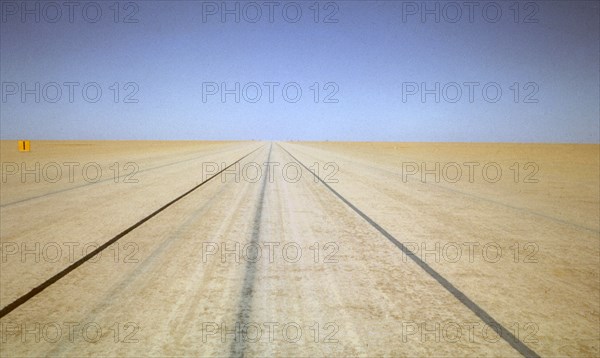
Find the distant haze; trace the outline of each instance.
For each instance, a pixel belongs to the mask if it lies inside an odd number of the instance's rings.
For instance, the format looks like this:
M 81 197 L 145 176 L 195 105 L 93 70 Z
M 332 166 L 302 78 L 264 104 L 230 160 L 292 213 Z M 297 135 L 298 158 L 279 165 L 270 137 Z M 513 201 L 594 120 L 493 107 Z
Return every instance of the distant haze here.
M 438 2 L 366 1 L 276 2 L 130 1 L 115 7 L 114 2 L 80 2 L 73 9 L 62 3 L 3 1 L 0 30 L 0 78 L 2 85 L 0 133 L 1 139 L 192 139 L 205 140 L 228 139 L 382 141 L 459 141 L 599 143 L 600 139 L 600 8 L 598 1 L 478 2 Z

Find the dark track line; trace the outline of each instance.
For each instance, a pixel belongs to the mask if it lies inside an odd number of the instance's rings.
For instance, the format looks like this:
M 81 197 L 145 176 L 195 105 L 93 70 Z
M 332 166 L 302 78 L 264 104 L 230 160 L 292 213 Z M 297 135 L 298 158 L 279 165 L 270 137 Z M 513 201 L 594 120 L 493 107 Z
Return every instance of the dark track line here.
M 482 308 L 468 297 L 450 282 L 389 233 L 372 219 L 346 199 L 300 161 L 282 146 L 278 144 L 286 153 L 307 170 L 336 196 L 366 221 L 415 262 L 419 266 L 465 306 L 481 319 L 484 323 L 494 330 L 500 329 L 500 337 L 521 354 L 526 357 L 541 357 L 534 350 L 529 347 Z
M 200 183 L 142 219 L 137 222 L 91 252 L 48 279 L 11 303 L 0 310 L 0 318 L 5 316 L 68 274 L 126 235 L 175 203 L 225 171 L 253 153 L 265 146 L 263 145 L 240 158 L 214 175 Z
M 242 287 L 240 293 L 240 300 L 238 303 L 237 316 L 236 322 L 243 326 L 250 322 L 250 317 L 252 309 L 252 304 L 254 296 L 256 278 L 258 269 L 258 263 L 251 260 L 246 260 L 245 272 Z M 268 174 L 263 179 L 254 217 L 253 222 L 250 244 L 258 245 L 261 233 L 261 225 L 265 200 L 267 182 L 269 181 Z M 247 346 L 245 340 L 233 340 L 230 346 L 229 357 L 244 357 Z M 269 170 L 272 147 L 272 142 L 269 148 L 268 157 L 265 163 L 267 166 L 267 173 L 271 173 Z

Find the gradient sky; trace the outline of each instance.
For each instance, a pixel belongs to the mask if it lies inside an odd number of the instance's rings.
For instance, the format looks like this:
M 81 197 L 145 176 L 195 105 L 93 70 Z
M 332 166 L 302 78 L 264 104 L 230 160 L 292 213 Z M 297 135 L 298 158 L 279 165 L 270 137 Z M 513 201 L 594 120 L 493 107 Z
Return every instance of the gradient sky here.
M 379 1 L 318 1 L 320 12 L 315 24 L 314 1 L 278 2 L 271 23 L 266 2 L 256 1 L 263 13 L 256 23 L 248 22 L 243 13 L 246 2 L 238 2 L 241 11 L 239 24 L 230 13 L 223 22 L 219 8 L 214 16 L 204 11 L 223 2 L 185 1 L 149 1 L 121 2 L 116 24 L 113 2 L 97 2 L 103 12 L 96 23 L 94 5 L 86 6 L 87 18 L 82 15 L 83 1 L 74 10 L 71 23 L 67 7 L 59 4 L 63 15 L 52 23 L 57 11 L 43 2 L 27 1 L 28 8 L 40 7 L 40 22 L 36 24 L 34 13 L 22 17 L 21 2 L 3 2 L 0 32 L 0 79 L 2 83 L 0 135 L 1 139 L 202 139 L 421 141 L 567 142 L 594 143 L 600 142 L 600 18 L 599 1 L 542 1 L 518 4 L 518 18 L 514 2 L 476 2 L 472 22 L 463 1 L 458 1 L 463 17 L 452 23 L 457 9 L 445 2 L 427 1 L 429 10 L 439 6 L 439 23 L 432 13 L 421 19 L 423 2 Z M 203 98 L 204 82 L 226 83 L 228 89 L 254 82 L 261 84 L 262 96 L 256 104 L 229 94 L 223 104 L 220 93 Z M 406 95 L 412 82 L 433 89 L 437 81 L 441 87 L 454 81 L 460 85 L 463 95 L 453 104 L 442 95 L 438 104 L 434 95 Z M 88 103 L 82 95 L 83 84 L 96 82 L 103 92 L 97 103 Z M 281 92 L 283 85 L 296 82 L 303 92 L 297 103 L 287 102 Z M 482 86 L 494 82 L 503 92 L 494 104 L 483 98 Z M 29 89 L 40 83 L 40 104 L 32 93 L 21 100 L 22 82 Z M 63 96 L 55 104 L 45 99 L 42 87 L 46 87 L 49 100 L 55 97 L 53 82 L 60 84 Z M 122 103 L 134 87 L 122 88 L 131 81 L 137 85 L 136 103 Z M 329 82 L 335 83 L 337 103 L 322 103 L 334 86 L 323 88 Z M 280 83 L 270 104 L 266 82 Z M 465 82 L 478 82 L 472 104 Z M 115 103 L 111 87 L 116 81 L 120 87 L 119 103 Z M 72 104 L 65 82 L 76 82 Z M 318 103 L 314 103 L 314 82 L 320 83 Z M 296 6 L 303 10 L 298 22 L 292 22 Z M 456 97 L 455 87 L 446 86 L 448 99 Z M 124 23 L 126 15 L 134 11 L 135 23 Z M 325 17 L 333 11 L 335 23 L 324 23 Z M 248 17 L 257 15 L 252 5 L 246 8 Z M 515 100 L 514 82 L 519 83 L 518 104 Z M 497 7 L 503 12 L 497 21 L 493 22 Z M 489 99 L 495 96 L 494 87 L 488 91 Z M 288 19 L 281 14 L 287 3 Z M 233 9 L 237 2 L 227 2 L 228 8 Z M 256 96 L 251 86 L 248 97 Z M 287 92 L 294 98 L 294 87 Z M 523 103 L 527 98 L 538 103 Z

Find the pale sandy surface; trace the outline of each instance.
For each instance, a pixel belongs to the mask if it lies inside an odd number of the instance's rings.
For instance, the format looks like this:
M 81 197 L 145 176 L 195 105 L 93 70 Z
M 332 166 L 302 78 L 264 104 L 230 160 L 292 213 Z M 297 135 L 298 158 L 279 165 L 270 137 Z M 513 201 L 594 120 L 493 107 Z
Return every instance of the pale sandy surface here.
M 599 356 L 599 146 L 468 144 L 195 142 L 154 143 L 32 143 L 32 153 L 15 153 L 15 142 L 2 142 L 1 162 L 96 161 L 106 168 L 113 163 L 138 162 L 138 183 L 115 183 L 109 169 L 106 180 L 98 183 L 22 183 L 13 178 L 2 184 L 0 237 L 3 250 L 19 247 L 19 253 L 2 256 L 0 276 L 0 306 L 5 306 L 71 263 L 66 243 L 76 243 L 74 255 L 79 259 L 83 244 L 102 243 L 201 181 L 202 162 L 230 163 L 260 147 L 240 163 L 247 168 L 272 161 L 273 181 L 265 175 L 255 181 L 216 178 L 128 234 L 94 262 L 87 262 L 3 318 L 0 356 L 174 356 L 519 356 L 518 352 L 489 329 L 476 315 L 305 170 L 297 183 L 282 175 L 282 167 L 294 161 L 282 147 L 308 166 L 319 166 L 321 178 L 332 172 L 330 162 L 340 170 L 328 178 L 328 184 L 409 248 L 541 356 Z M 475 176 L 474 182 L 423 182 L 418 175 L 402 181 L 402 162 L 436 162 L 498 162 L 504 175 L 496 184 Z M 515 183 L 508 167 L 514 162 L 538 164 L 537 183 Z M 34 254 L 22 255 L 22 243 L 43 248 L 38 263 Z M 50 260 L 54 246 L 62 247 L 61 260 Z M 230 333 L 236 324 L 248 328 L 248 335 Z M 262 256 L 254 261 L 252 248 L 261 247 Z M 230 252 L 237 243 L 242 251 L 238 257 Z M 455 247 L 462 247 L 462 256 L 456 260 Z M 428 245 L 429 253 L 421 255 L 422 243 Z M 288 165 L 290 177 L 298 166 Z M 57 325 L 63 335 L 56 339 Z M 303 251 L 296 260 L 296 247 Z M 69 324 L 76 327 L 69 336 Z

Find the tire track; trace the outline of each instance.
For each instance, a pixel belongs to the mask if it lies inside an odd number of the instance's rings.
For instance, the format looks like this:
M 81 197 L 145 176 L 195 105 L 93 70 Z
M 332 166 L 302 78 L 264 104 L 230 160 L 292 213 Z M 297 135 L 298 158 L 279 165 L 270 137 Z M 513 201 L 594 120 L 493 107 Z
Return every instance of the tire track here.
M 40 284 L 24 295 L 20 297 L 0 310 L 0 319 L 28 301 L 29 300 L 89 260 L 126 235 L 181 199 L 194 191 L 222 173 L 264 146 L 255 149 L 237 160 L 217 173 L 161 207 L 123 231 L 94 250 L 45 281 Z
M 410 258 L 420 267 L 477 316 L 487 325 L 494 330 L 500 329 L 500 337 L 509 344 L 522 355 L 526 357 L 541 357 L 537 353 L 518 338 L 514 334 L 468 297 L 450 282 L 399 241 L 367 215 L 351 203 L 313 172 L 305 165 L 282 146 L 278 144 L 289 156 L 307 170 L 320 182 L 342 201 L 384 236 Z
M 240 300 L 238 306 L 238 311 L 236 315 L 236 326 L 239 325 L 243 327 L 249 322 L 252 308 L 253 296 L 253 292 L 255 284 L 258 265 L 256 261 L 250 260 L 246 260 L 245 273 L 240 294 Z M 253 222 L 252 233 L 250 245 L 258 246 L 261 232 L 261 225 L 266 188 L 267 181 L 269 180 L 269 174 L 267 174 L 263 179 L 261 190 L 257 202 L 257 206 Z M 245 339 L 238 341 L 237 339 L 232 341 L 230 348 L 230 356 L 235 357 L 239 356 L 243 357 L 246 349 Z M 272 147 L 272 143 L 269 148 L 268 158 L 266 162 L 267 166 L 267 172 L 270 173 L 270 162 Z
M 148 280 L 143 278 L 157 265 L 160 265 L 160 261 L 163 256 L 172 255 L 169 251 L 175 246 L 183 240 L 182 234 L 195 222 L 203 218 L 223 196 L 226 191 L 232 189 L 227 185 L 234 185 L 226 181 L 226 185 L 220 185 L 219 190 L 203 200 L 199 206 L 185 219 L 177 229 L 172 232 L 141 262 L 137 265 L 133 271 L 127 274 L 126 278 L 117 283 L 108 291 L 103 296 L 99 301 L 101 304 L 90 307 L 85 317 L 82 321 L 89 322 L 98 322 L 102 320 L 102 316 L 110 311 L 114 311 L 114 307 L 121 305 L 125 305 L 140 298 L 130 293 L 139 289 L 139 284 L 147 284 Z M 44 353 L 44 355 L 52 357 L 70 356 L 73 352 L 77 352 L 76 348 L 69 344 L 62 344 L 55 348 Z M 192 299 L 185 294 L 184 296 L 179 296 L 177 301 L 170 305 L 171 312 L 176 312 L 180 310 L 182 301 Z M 186 325 L 192 320 L 173 322 L 169 320 L 170 324 L 177 326 Z M 196 287 L 204 287 L 202 284 Z M 192 315 L 186 314 L 187 318 Z

